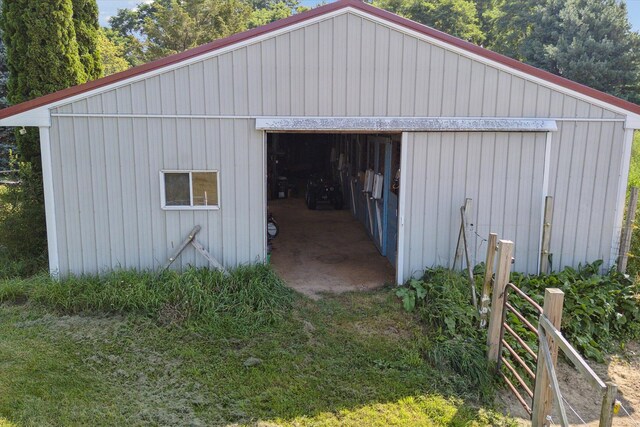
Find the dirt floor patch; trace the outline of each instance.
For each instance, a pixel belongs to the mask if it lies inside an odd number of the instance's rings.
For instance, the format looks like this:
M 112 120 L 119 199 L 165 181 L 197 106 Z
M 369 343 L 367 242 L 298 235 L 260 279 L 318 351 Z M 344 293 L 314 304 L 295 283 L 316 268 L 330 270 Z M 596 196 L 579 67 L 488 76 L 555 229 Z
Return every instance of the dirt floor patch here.
M 618 415 L 614 418 L 613 425 L 621 427 L 638 427 L 640 423 L 640 343 L 631 343 L 623 354 L 609 357 L 605 363 L 588 362 L 594 370 L 604 381 L 611 381 L 618 385 L 618 398 L 624 407 L 630 414 L 630 417 L 621 409 Z M 567 413 L 570 423 L 574 425 L 598 426 L 601 401 L 597 394 L 582 375 L 566 362 L 561 361 L 558 370 L 558 377 L 562 394 L 575 413 L 567 406 Z M 501 394 L 500 399 L 505 406 L 505 412 L 519 419 L 521 425 L 530 425 L 525 412 L 517 401 L 510 393 L 505 391 Z M 553 422 L 559 426 L 559 417 L 556 412 L 553 416 Z
M 269 208 L 279 225 L 279 234 L 273 241 L 272 263 L 274 268 L 290 287 L 312 298 L 319 298 L 322 293 L 339 293 L 357 290 L 365 290 L 378 288 L 394 280 L 394 270 L 388 260 L 380 254 L 360 223 L 354 219 L 348 210 L 335 210 L 329 207 L 324 207 L 313 210 L 308 210 L 301 197 L 269 201 Z

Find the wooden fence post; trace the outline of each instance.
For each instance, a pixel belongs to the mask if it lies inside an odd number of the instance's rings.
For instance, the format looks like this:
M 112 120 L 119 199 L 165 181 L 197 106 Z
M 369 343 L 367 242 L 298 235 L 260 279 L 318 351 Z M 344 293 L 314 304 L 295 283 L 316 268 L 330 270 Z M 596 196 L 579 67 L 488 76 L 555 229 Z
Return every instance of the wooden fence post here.
M 621 273 L 626 273 L 627 264 L 633 230 L 638 199 L 638 188 L 632 186 L 625 224 L 622 232 L 619 250 L 617 270 Z
M 493 362 L 497 363 L 499 359 L 500 337 L 502 322 L 502 315 L 505 293 L 505 289 L 510 277 L 511 266 L 514 242 L 500 239 L 498 247 L 498 254 L 496 275 L 492 293 L 487 340 L 489 362 Z
M 545 357 L 543 351 L 543 347 L 539 345 L 532 413 L 532 427 L 548 426 L 547 417 L 551 412 L 551 408 L 553 400 L 552 390 L 550 384 L 550 378 L 547 371 Z M 553 288 L 546 288 L 543 307 L 543 314 L 556 329 L 561 330 L 561 324 L 564 294 L 561 290 Z M 552 362 L 555 366 L 557 360 L 558 346 L 552 338 L 548 335 L 547 340 L 551 354 Z
M 489 234 L 485 268 L 485 274 L 482 288 L 480 313 L 481 321 L 480 326 L 483 328 L 487 326 L 487 316 L 489 307 L 491 287 L 495 264 L 495 260 L 497 240 L 497 233 L 491 233 Z
M 614 413 L 613 412 L 617 394 L 617 385 L 611 382 L 606 382 L 607 389 L 603 399 L 600 418 L 599 427 L 611 427 Z
M 553 212 L 553 197 L 547 196 L 545 200 L 541 246 L 540 263 L 540 274 L 548 274 L 549 272 L 550 238 L 551 234 L 551 224 Z

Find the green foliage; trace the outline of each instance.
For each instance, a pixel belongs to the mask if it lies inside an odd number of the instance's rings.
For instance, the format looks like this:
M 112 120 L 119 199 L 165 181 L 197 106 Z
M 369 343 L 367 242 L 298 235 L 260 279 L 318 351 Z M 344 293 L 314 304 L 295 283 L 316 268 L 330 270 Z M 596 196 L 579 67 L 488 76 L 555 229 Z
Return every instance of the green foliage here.
M 404 286 L 396 290 L 396 295 L 402 299 L 405 310 L 415 312 L 427 327 L 428 337 L 423 348 L 426 359 L 437 368 L 452 372 L 464 379 L 464 384 L 459 386 L 468 388 L 482 398 L 489 400 L 493 394 L 493 381 L 486 364 L 486 336 L 484 331 L 479 328 L 479 317 L 471 302 L 471 288 L 467 278 L 459 273 L 444 269 L 427 269 L 421 280 L 412 279 Z
M 99 47 L 101 30 L 98 19 L 98 8 L 96 0 L 72 0 L 73 12 L 73 20 L 78 46 L 78 54 L 86 75 L 86 80 L 94 80 L 103 76 L 103 65 L 101 55 L 101 50 Z
M 374 5 L 455 36 L 479 44 L 484 40 L 484 35 L 481 29 L 477 10 L 473 1 L 469 0 L 375 0 Z
M 0 192 L 0 278 L 10 275 L 29 275 L 41 270 L 46 262 L 46 230 L 42 186 L 39 180 L 41 176 L 40 172 L 32 167 L 32 163 L 22 162 L 17 164 L 15 157 L 9 167 L 19 169 L 18 175 L 19 185 L 4 186 Z
M 562 323 L 562 332 L 577 350 L 590 359 L 602 361 L 605 352 L 621 348 L 629 341 L 640 338 L 640 283 L 636 283 L 613 270 L 605 275 L 600 275 L 601 261 L 576 269 L 570 268 L 545 276 L 527 276 L 513 273 L 511 278 L 512 282 L 539 303 L 542 304 L 545 288 L 558 288 L 565 293 Z M 530 319 L 537 319 L 537 313 L 527 304 L 515 298 L 511 301 Z
M 116 16 L 110 19 L 111 26 L 122 37 L 126 37 L 132 45 L 132 37 L 137 37 L 142 40 L 141 45 L 144 61 L 149 61 L 177 53 L 244 30 L 248 27 L 252 9 L 248 3 L 240 0 L 227 0 L 223 1 L 209 0 L 180 1 L 176 0 L 155 0 L 148 3 L 141 3 L 135 10 L 121 9 Z
M 228 322 L 246 330 L 259 325 L 269 324 L 283 317 L 293 300 L 293 294 L 268 266 L 258 265 L 249 267 L 241 267 L 233 271 L 228 277 L 215 270 L 201 269 L 191 269 L 182 274 L 167 270 L 159 275 L 151 272 L 141 273 L 121 271 L 98 276 L 71 277 L 56 282 L 45 275 L 26 280 L 17 279 L 0 282 L 0 302 L 11 301 L 18 292 L 15 286 L 24 285 L 23 294 L 32 302 L 65 314 L 92 312 L 127 314 L 132 313 L 151 317 L 167 323 L 187 323 L 205 326 L 212 324 L 218 325 Z
M 640 36 L 631 30 L 625 3 L 614 0 L 547 0 L 531 10 L 524 8 L 523 22 L 530 22 L 523 28 L 531 28 L 520 46 L 520 55 L 526 62 L 572 80 L 626 99 L 638 101 L 640 62 Z
M 114 32 L 111 30 L 101 29 L 98 35 L 98 48 L 103 66 L 103 72 L 105 76 L 117 73 L 128 69 L 132 65 L 126 59 L 126 54 L 125 50 L 126 46 L 124 43 L 119 44 L 107 35 L 108 32 Z M 117 37 L 116 40 L 122 40 L 121 38 Z

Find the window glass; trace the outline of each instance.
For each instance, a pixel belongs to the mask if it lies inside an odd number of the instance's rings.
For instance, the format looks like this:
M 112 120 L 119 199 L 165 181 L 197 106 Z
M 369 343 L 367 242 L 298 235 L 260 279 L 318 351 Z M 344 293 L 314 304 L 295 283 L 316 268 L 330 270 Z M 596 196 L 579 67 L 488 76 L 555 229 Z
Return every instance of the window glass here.
M 193 206 L 214 206 L 218 205 L 217 182 L 217 172 L 193 172 L 192 175 L 193 201 Z
M 191 206 L 190 194 L 189 173 L 164 173 L 165 187 L 165 198 L 166 206 Z

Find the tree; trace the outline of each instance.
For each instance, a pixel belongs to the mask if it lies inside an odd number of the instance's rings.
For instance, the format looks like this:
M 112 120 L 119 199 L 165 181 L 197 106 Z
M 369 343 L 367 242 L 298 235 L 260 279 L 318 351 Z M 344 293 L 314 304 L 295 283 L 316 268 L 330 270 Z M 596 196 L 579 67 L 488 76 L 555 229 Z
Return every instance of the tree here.
M 73 21 L 72 0 L 4 0 L 0 29 L 4 30 L 3 38 L 7 51 L 7 67 L 9 71 L 8 90 L 8 102 L 15 104 L 86 81 L 87 76 L 80 60 Z M 20 185 L 4 195 L 2 216 L 0 223 L 0 242 L 17 257 L 40 258 L 46 249 L 46 237 L 39 140 L 38 129 L 30 128 L 25 133 L 16 135 L 19 151 Z
M 532 31 L 537 2 L 530 0 L 495 0 L 491 5 L 479 10 L 480 16 L 483 23 L 482 27 L 486 37 L 486 41 L 485 46 L 494 51 L 522 61 L 521 51 L 521 47 L 524 41 Z M 484 2 L 478 2 L 479 5 Z
M 479 44 L 485 39 L 481 28 L 475 3 L 471 0 L 375 0 L 374 5 L 390 11 L 457 37 Z
M 154 60 L 172 54 L 245 30 L 248 26 L 252 10 L 249 4 L 241 0 L 153 0 L 149 3 L 140 4 L 136 10 L 120 10 L 116 16 L 110 19 L 110 24 L 114 30 L 124 37 L 135 37 L 141 40 L 145 61 Z
M 101 29 L 98 35 L 98 48 L 103 66 L 103 74 L 106 76 L 120 72 L 128 69 L 131 65 L 125 57 L 125 45 L 115 43 L 112 39 L 118 40 L 118 36 L 113 36 L 113 39 L 109 37 L 109 32 L 113 32 L 113 30 L 105 29 Z
M 98 8 L 96 0 L 72 0 L 73 14 L 73 22 L 75 30 L 79 56 L 85 72 L 87 80 L 93 80 L 101 77 L 103 73 L 102 64 L 98 47 L 100 32 L 100 28 L 98 18 Z
M 625 3 L 614 0 L 547 0 L 535 10 L 531 34 L 524 40 L 520 49 L 522 57 L 528 63 L 589 86 L 632 101 L 640 101 L 639 89 L 640 71 L 640 36 L 631 30 Z
M 10 159 L 10 155 L 15 149 L 15 137 L 12 129 L 4 127 L 0 127 L 0 170 L 7 170 L 9 167 Z M 2 39 L 2 32 L 0 29 L 0 109 L 8 106 L 7 94 L 8 70 L 6 58 L 6 48 Z M 2 7 L 2 1 L 0 1 L 0 11 Z

